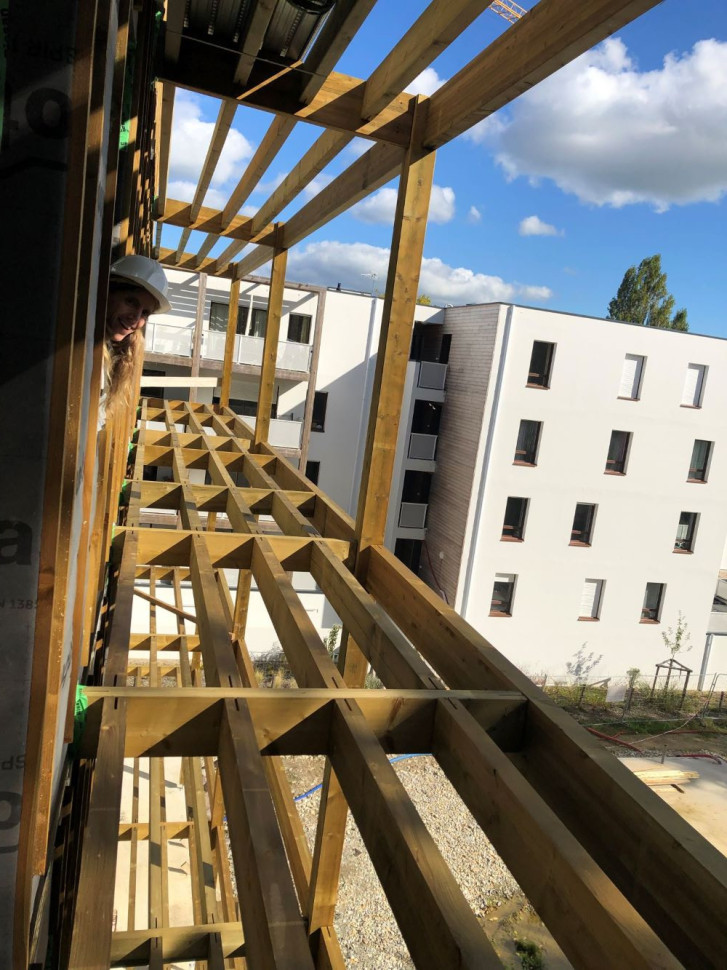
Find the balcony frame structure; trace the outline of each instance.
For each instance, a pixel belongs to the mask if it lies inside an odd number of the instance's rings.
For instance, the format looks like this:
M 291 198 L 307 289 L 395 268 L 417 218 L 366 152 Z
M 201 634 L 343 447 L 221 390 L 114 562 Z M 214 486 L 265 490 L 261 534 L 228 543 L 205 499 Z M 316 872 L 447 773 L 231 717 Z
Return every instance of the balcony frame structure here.
M 727 861 L 385 549 L 383 539 L 436 150 L 655 4 L 655 0 L 543 0 L 428 99 L 407 94 L 405 86 L 488 5 L 470 0 L 434 0 L 366 82 L 330 72 L 371 4 L 341 0 L 302 65 L 284 64 L 274 77 L 259 51 L 275 5 L 257 0 L 238 49 L 201 57 L 184 21 L 184 0 L 168 0 L 161 80 L 151 87 L 156 4 L 97 0 L 73 5 L 77 35 L 71 146 L 64 224 L 64 261 L 72 266 L 61 293 L 54 364 L 47 488 L 19 849 L 13 944 L 16 970 L 42 960 L 42 918 L 53 913 L 54 964 L 61 969 L 143 965 L 156 969 L 177 958 L 262 970 L 345 966 L 333 926 L 346 818 L 351 809 L 417 968 L 498 967 L 500 962 L 387 759 L 389 751 L 431 751 L 573 964 L 585 968 L 716 967 L 727 947 Z M 95 439 L 103 328 L 96 323 L 112 253 L 153 252 L 154 218 L 184 228 L 178 249 L 158 254 L 169 265 L 229 277 L 234 285 L 275 254 L 270 313 L 279 320 L 285 257 L 290 247 L 398 174 L 399 188 L 357 515 L 351 519 L 267 443 L 277 333 L 267 328 L 255 432 L 227 408 L 233 354 L 224 360 L 222 404 L 142 400 L 137 410 L 119 417 Z M 192 204 L 166 198 L 174 83 L 220 98 L 218 121 Z M 225 209 L 212 212 L 201 205 L 240 99 L 276 116 Z M 253 574 L 296 679 L 295 690 L 257 689 L 244 637 Z M 148 927 L 114 933 L 113 904 L 119 840 L 150 841 Z M 327 756 L 315 847 L 307 848 L 278 757 L 303 752 Z M 251 220 L 236 214 L 296 122 L 301 119 L 326 128 L 318 142 Z M 334 664 L 296 595 L 287 572 L 310 571 L 345 622 L 339 660 Z M 189 840 L 195 919 L 190 927 L 169 927 L 165 839 L 170 833 Z M 283 224 L 271 221 L 356 134 L 373 140 L 374 146 Z M 165 635 L 132 631 L 132 606 L 140 578 L 149 580 L 154 610 L 167 609 L 154 584 L 172 581 L 178 632 Z M 117 208 L 123 215 L 117 243 L 113 231 L 120 104 L 130 28 L 138 40 L 132 78 L 131 148 L 123 160 Z M 82 682 L 88 705 L 85 730 L 59 774 L 56 759 L 74 733 L 74 703 L 60 704 L 66 612 L 71 619 L 70 683 Z M 119 820 L 125 757 L 138 778 L 140 757 L 150 757 L 149 822 Z M 187 819 L 165 818 L 163 757 L 182 757 Z M 175 529 L 144 528 L 140 511 L 158 506 L 177 512 Z M 144 468 L 171 466 L 172 483 L 145 483 Z M 73 381 L 96 332 L 88 385 Z M 194 228 L 211 236 L 196 254 L 183 251 Z M 183 609 L 180 584 L 191 580 L 195 613 Z M 225 582 L 224 568 L 240 571 L 234 601 Z M 385 687 L 362 690 L 369 664 Z M 203 468 L 212 484 L 192 485 L 189 470 Z M 231 242 L 215 260 L 207 255 L 219 236 Z M 69 524 L 78 515 L 82 542 L 72 545 Z M 277 534 L 261 531 L 259 515 L 272 515 Z M 233 892 L 226 849 L 228 837 L 238 883 Z M 237 263 L 231 259 L 248 241 L 256 247 Z M 162 421 L 162 438 L 147 425 Z

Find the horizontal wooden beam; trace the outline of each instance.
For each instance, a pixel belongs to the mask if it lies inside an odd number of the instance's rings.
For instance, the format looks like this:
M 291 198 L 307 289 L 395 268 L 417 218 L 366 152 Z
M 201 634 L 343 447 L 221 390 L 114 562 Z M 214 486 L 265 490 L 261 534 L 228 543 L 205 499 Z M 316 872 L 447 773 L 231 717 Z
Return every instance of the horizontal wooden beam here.
M 260 751 L 268 755 L 293 754 L 324 754 L 328 752 L 331 709 L 334 700 L 342 699 L 357 703 L 375 735 L 388 753 L 422 753 L 430 750 L 436 705 L 442 701 L 456 699 L 476 710 L 478 724 L 485 730 L 494 730 L 500 721 L 523 705 L 522 696 L 516 692 L 341 689 L 327 688 L 299 688 L 295 690 L 267 688 L 87 688 L 88 710 L 81 755 L 91 758 L 98 740 L 99 718 L 103 700 L 109 697 L 127 702 L 126 757 L 193 755 L 215 755 L 223 703 L 227 700 L 245 700 L 249 709 Z
M 182 58 L 176 65 L 168 60 L 160 68 L 161 79 L 197 93 L 308 122 L 319 126 L 402 147 L 408 144 L 411 126 L 408 110 L 411 94 L 399 93 L 372 119 L 364 119 L 362 113 L 366 84 L 364 80 L 335 72 L 329 74 L 309 103 L 302 103 L 303 91 L 310 78 L 307 74 L 294 68 L 282 72 L 276 78 L 257 85 L 254 71 L 249 88 L 245 90 L 220 68 L 220 53 L 215 49 L 197 44 L 194 61 L 194 72 Z
M 182 493 L 178 483 L 170 482 L 143 482 L 141 486 L 140 508 L 155 508 L 178 509 Z M 198 510 L 202 512 L 225 512 L 229 496 L 229 488 L 225 486 L 203 485 L 190 485 Z M 271 514 L 274 498 L 277 492 L 269 489 L 251 488 L 240 488 L 235 490 L 256 514 Z M 313 514 L 316 502 L 315 497 L 311 492 L 295 491 L 285 491 L 286 498 L 305 514 Z
M 150 965 L 152 943 L 156 944 L 161 950 L 165 964 L 196 960 L 207 960 L 210 954 L 210 940 L 213 935 L 218 936 L 223 957 L 243 957 L 245 953 L 242 929 L 238 922 L 180 927 L 168 927 L 115 932 L 111 939 L 110 967 L 144 967 Z
M 275 555 L 285 570 L 308 572 L 310 567 L 311 544 L 317 542 L 327 543 L 335 554 L 345 560 L 350 554 L 350 542 L 338 539 L 279 536 L 256 536 L 225 533 L 202 532 L 202 537 L 207 546 L 213 568 L 249 568 L 254 544 L 264 541 L 270 544 Z M 137 531 L 139 543 L 138 562 L 150 565 L 173 566 L 189 566 L 192 540 L 197 533 L 193 530 L 155 529 L 129 530 L 125 527 L 117 527 L 112 545 L 112 559 L 121 550 L 124 535 L 129 531 Z

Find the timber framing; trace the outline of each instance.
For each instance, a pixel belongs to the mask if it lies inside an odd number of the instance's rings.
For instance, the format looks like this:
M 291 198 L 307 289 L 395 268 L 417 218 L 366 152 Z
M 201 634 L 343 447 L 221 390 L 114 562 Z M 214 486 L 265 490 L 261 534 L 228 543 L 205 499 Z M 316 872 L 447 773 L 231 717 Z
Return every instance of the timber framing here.
M 335 927 L 346 818 L 351 811 L 416 968 L 481 970 L 503 965 L 390 762 L 391 754 L 426 753 L 435 759 L 574 967 L 588 970 L 721 967 L 727 947 L 727 861 L 384 548 L 383 539 L 436 150 L 658 2 L 654 0 L 541 0 L 429 98 L 411 94 L 406 87 L 490 5 L 486 0 L 432 0 L 365 80 L 332 70 L 373 5 L 373 0 L 338 0 L 326 20 L 274 0 L 220 3 L 168 0 L 158 36 L 155 2 L 98 2 L 88 21 L 78 3 L 79 56 L 74 82 L 80 107 L 72 132 L 72 168 L 63 233 L 71 269 L 63 283 L 64 312 L 53 367 L 52 428 L 36 639 L 14 939 L 17 970 L 47 963 L 39 949 L 44 913 L 51 913 L 53 970 L 144 966 L 157 970 L 181 960 L 212 970 L 341 970 L 346 965 Z M 287 251 L 394 177 L 399 187 L 357 515 L 353 519 L 268 442 Z M 232 280 L 220 404 L 145 398 L 95 435 L 101 379 L 105 289 L 112 253 L 154 253 L 166 265 Z M 272 259 L 271 297 L 254 428 L 228 407 L 233 373 L 233 354 L 241 279 Z M 217 100 L 217 122 L 190 203 L 168 197 L 175 88 L 201 92 Z M 240 107 L 272 113 L 272 124 L 219 210 L 203 205 Z M 312 755 L 326 759 L 316 836 L 309 846 L 282 759 Z M 299 122 L 324 129 L 253 216 L 240 212 Z M 282 648 L 286 686 L 263 686 L 246 640 L 253 596 Z M 340 653 L 334 662 L 295 588 L 294 573 L 307 573 L 343 625 Z M 75 726 L 73 692 L 61 710 L 60 658 L 66 612 L 72 619 L 71 677 L 82 684 Z M 312 198 L 306 189 L 357 135 L 372 145 Z M 78 490 L 82 496 L 77 585 L 68 537 Z M 128 146 L 116 160 L 122 93 L 132 109 Z M 159 249 L 162 225 L 182 229 L 175 245 Z M 75 742 L 61 773 L 58 722 L 62 739 Z M 130 26 L 136 62 L 124 81 Z M 201 341 L 204 294 L 200 295 L 195 341 Z M 43 877 L 32 917 L 35 874 Z M 60 818 L 54 840 L 45 838 L 54 818 Z M 184 895 L 183 918 L 172 898 Z

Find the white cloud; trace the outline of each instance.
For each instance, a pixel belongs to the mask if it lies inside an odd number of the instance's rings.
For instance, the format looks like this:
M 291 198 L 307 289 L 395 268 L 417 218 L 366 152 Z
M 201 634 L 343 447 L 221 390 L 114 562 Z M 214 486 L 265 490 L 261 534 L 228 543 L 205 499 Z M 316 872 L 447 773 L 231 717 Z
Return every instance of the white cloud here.
M 430 96 L 444 84 L 446 79 L 441 78 L 433 67 L 427 67 L 407 86 L 406 91 L 412 94 L 420 94 Z
M 350 211 L 360 221 L 371 224 L 392 224 L 394 220 L 398 190 L 388 187 L 379 190 L 353 207 Z M 453 188 L 433 185 L 432 190 L 429 211 L 429 221 L 438 224 L 446 224 L 454 218 L 455 210 L 455 194 Z
M 482 215 L 478 208 L 472 205 L 468 212 L 467 220 L 469 223 L 476 224 L 481 222 Z
M 492 147 L 508 178 L 526 176 L 533 182 L 549 177 L 563 190 L 585 202 L 616 207 L 644 202 L 663 212 L 669 205 L 718 200 L 727 192 L 727 43 L 712 39 L 698 41 L 689 53 L 667 55 L 660 70 L 639 71 L 621 39 L 611 39 L 576 60 L 517 100 L 505 117 L 490 117 L 470 131 L 469 140 Z
M 202 121 L 202 103 L 200 97 L 178 89 L 175 99 L 170 156 L 170 196 L 172 184 L 181 187 L 191 183 L 193 193 L 203 165 L 215 126 L 213 122 Z M 220 190 L 225 201 L 242 174 L 244 162 L 252 156 L 254 146 L 238 131 L 232 127 L 229 132 L 212 178 L 211 187 L 204 203 L 218 207 L 219 197 L 213 190 Z
M 319 175 L 303 188 L 303 192 L 304 196 L 309 199 L 315 196 L 333 180 L 333 176 L 324 173 Z
M 178 200 L 192 202 L 197 185 L 196 181 L 179 180 L 169 181 L 168 188 L 168 197 Z M 217 209 L 223 209 L 229 198 L 231 192 L 213 188 L 209 188 L 205 196 L 204 205 Z
M 343 243 L 335 241 L 312 242 L 291 251 L 288 260 L 288 276 L 298 281 L 333 286 L 340 282 L 344 288 L 366 290 L 369 284 L 361 274 L 377 273 L 377 288 L 382 291 L 385 287 L 389 255 L 388 249 L 361 243 Z M 466 304 L 498 301 L 509 302 L 520 300 L 544 302 L 553 295 L 549 287 L 507 282 L 496 276 L 489 276 L 464 267 L 453 267 L 436 258 L 425 258 L 422 263 L 419 291 L 426 294 L 436 303 Z
M 532 215 L 525 218 L 520 222 L 518 231 L 521 236 L 553 236 L 564 235 L 563 230 L 559 230 L 554 226 L 543 221 L 536 215 Z

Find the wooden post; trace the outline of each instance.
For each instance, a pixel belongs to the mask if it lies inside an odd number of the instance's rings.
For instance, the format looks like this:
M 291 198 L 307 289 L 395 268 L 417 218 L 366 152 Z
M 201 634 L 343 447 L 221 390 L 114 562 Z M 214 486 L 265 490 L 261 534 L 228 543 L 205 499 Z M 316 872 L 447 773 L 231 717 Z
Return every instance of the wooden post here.
M 287 259 L 287 250 L 276 248 L 273 257 L 267 319 L 259 389 L 254 442 L 255 446 L 268 441 L 275 376 L 277 353 Z M 280 236 L 279 224 L 276 228 L 276 236 Z
M 414 106 L 412 142 L 402 164 L 383 315 L 374 381 L 356 524 L 356 535 L 359 550 L 371 544 L 383 544 L 390 488 L 418 286 L 435 157 L 414 140 L 421 135 L 426 113 L 417 99 Z M 327 762 L 322 793 L 307 912 L 311 931 L 332 924 L 338 883 L 348 807 L 337 779 Z M 341 663 L 348 686 L 363 686 L 368 664 L 361 651 L 350 636 L 343 636 L 341 647 Z
M 200 366 L 201 346 L 206 295 L 207 273 L 200 273 L 198 277 L 198 295 L 193 340 L 191 370 L 190 375 L 193 377 L 198 377 L 200 372 Z M 189 393 L 189 402 L 196 402 L 197 398 L 197 387 L 191 387 Z
M 234 279 L 231 286 L 227 328 L 223 367 L 222 381 L 220 395 L 220 405 L 229 406 L 231 380 L 239 303 L 240 289 L 240 279 Z

